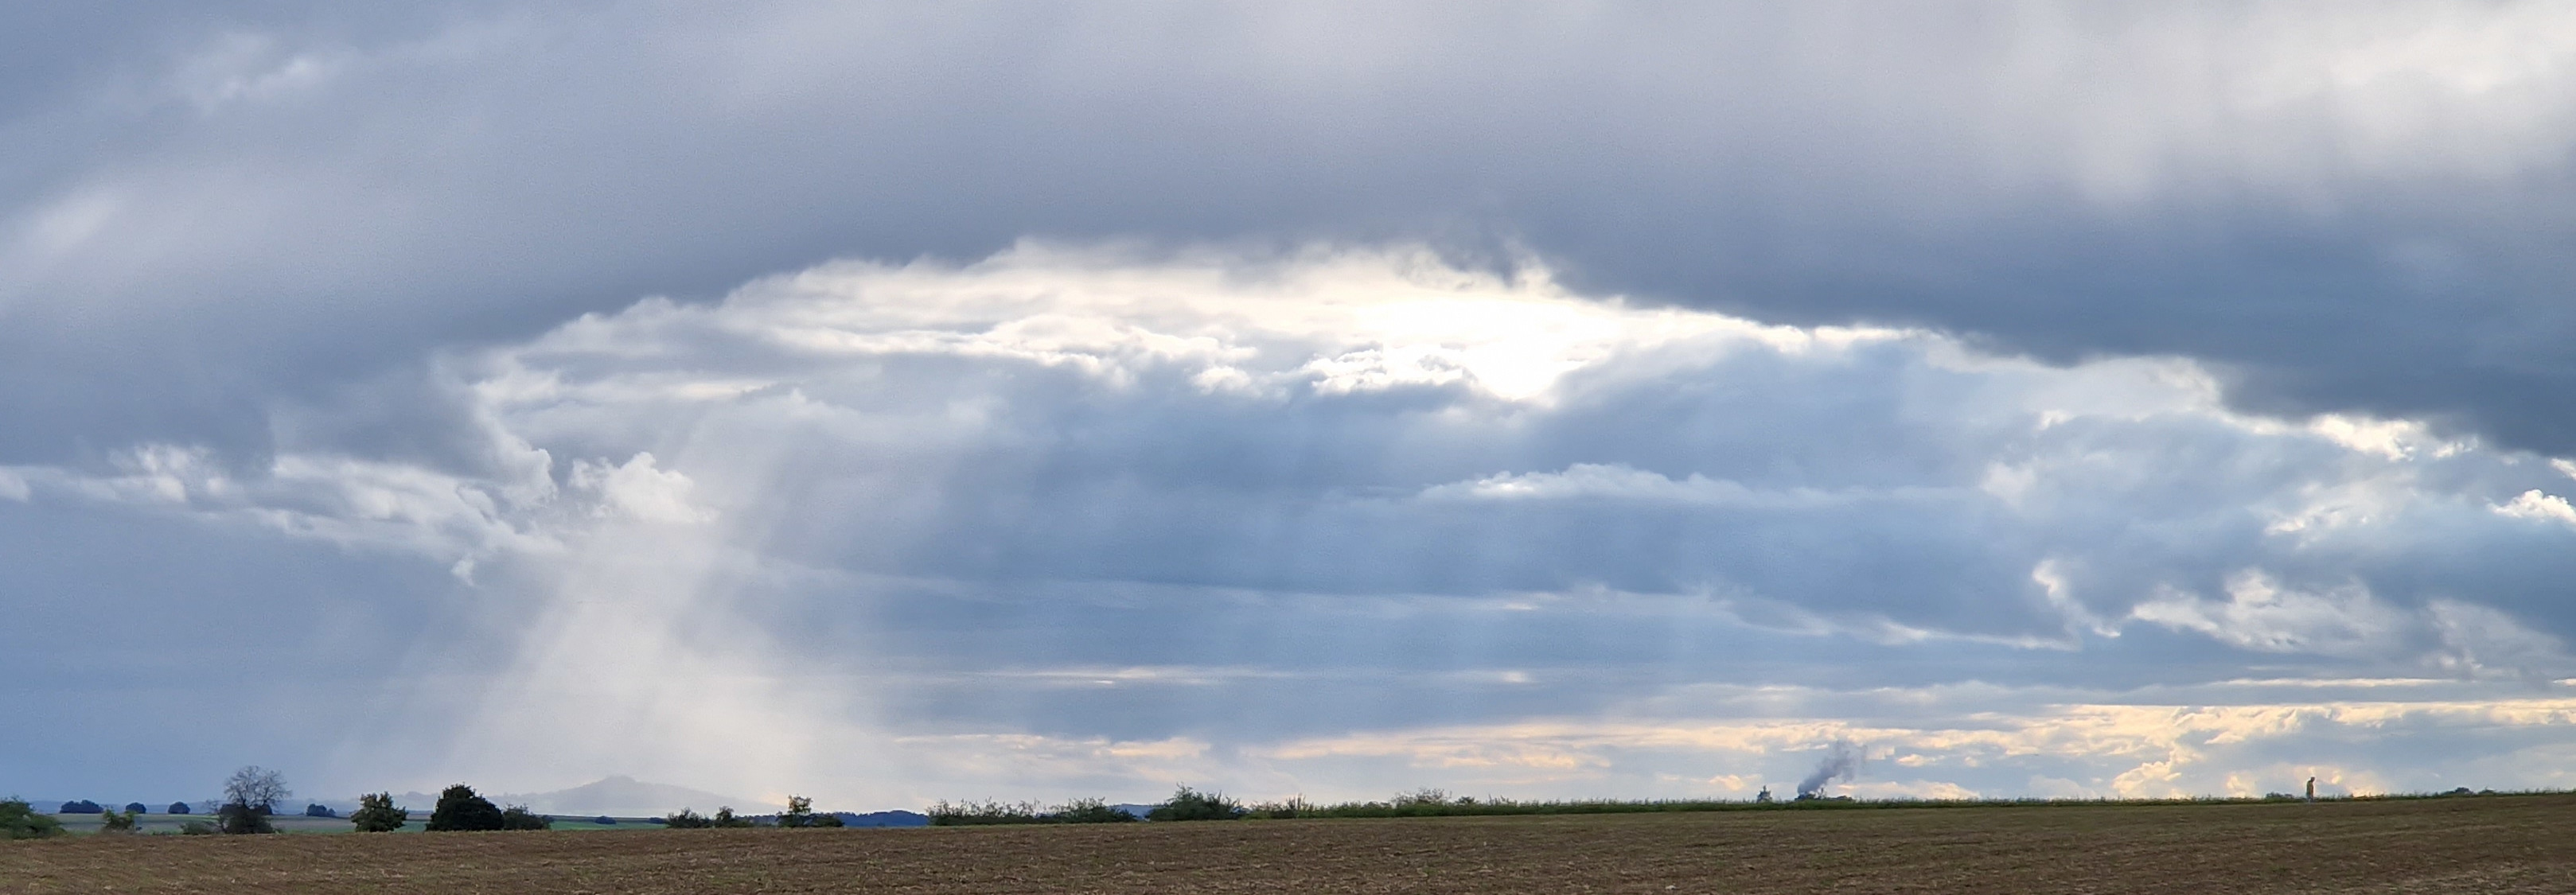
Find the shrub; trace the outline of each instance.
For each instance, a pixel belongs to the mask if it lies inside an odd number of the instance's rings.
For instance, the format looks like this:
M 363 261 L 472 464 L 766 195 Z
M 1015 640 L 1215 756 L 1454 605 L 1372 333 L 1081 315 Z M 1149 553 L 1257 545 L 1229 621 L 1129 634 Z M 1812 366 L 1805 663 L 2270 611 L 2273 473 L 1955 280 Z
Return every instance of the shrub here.
M 167 813 L 175 815 L 187 815 L 193 813 L 192 807 L 187 802 L 174 802 L 168 808 Z
M 708 825 L 714 827 L 750 827 L 758 825 L 750 819 L 736 816 L 730 806 L 720 806 L 716 814 L 708 818 Z
M 357 832 L 393 832 L 401 829 L 408 822 L 408 809 L 395 807 L 388 793 L 361 795 L 359 808 L 351 814 L 350 818 Z
M 1410 793 L 1404 793 L 1396 796 L 1393 803 L 1396 807 L 1423 806 L 1444 806 L 1451 802 L 1445 791 L 1435 788 L 1425 787 Z
M 927 812 L 930 824 L 936 826 L 979 825 L 1134 822 L 1136 817 L 1097 798 L 1080 798 L 1041 811 L 1035 802 L 1008 803 L 997 801 L 950 803 L 945 801 L 932 805 Z
M 657 821 L 673 829 L 692 829 L 710 827 L 711 823 L 707 817 L 697 814 L 691 809 L 686 808 Z
M 1311 815 L 1317 808 L 1299 795 L 1282 801 L 1258 804 L 1247 808 L 1249 815 L 1270 819 L 1293 819 Z
M 1058 806 L 1046 815 L 1049 820 L 1060 823 L 1104 823 L 1135 822 L 1137 818 L 1125 811 L 1108 805 L 1102 798 L 1081 798 Z
M 1046 822 L 1034 803 L 1005 803 L 997 801 L 950 803 L 943 801 L 929 807 L 927 813 L 933 826 L 1024 824 Z
M 550 816 L 535 814 L 525 806 L 515 805 L 507 808 L 501 812 L 499 829 L 517 831 L 541 831 L 550 829 L 552 821 Z
M 100 833 L 105 834 L 130 834 L 135 832 L 138 812 L 109 810 L 101 813 L 103 818 Z
M 1180 786 L 1171 798 L 1149 811 L 1147 820 L 1159 821 L 1237 820 L 1246 812 L 1238 802 L 1217 792 L 1199 792 L 1187 786 Z
M 0 840 L 31 839 L 60 835 L 63 831 L 60 822 L 53 817 L 36 812 L 30 804 L 20 799 L 11 798 L 0 801 Z
M 503 829 L 503 813 L 500 808 L 478 794 L 469 785 L 458 783 L 443 790 L 425 827 L 428 831 L 487 831 Z
M 591 819 L 591 822 L 599 825 L 616 825 L 620 822 L 615 818 L 607 815 L 602 815 Z
M 104 810 L 97 802 L 86 800 L 77 800 L 62 803 L 56 814 L 102 814 Z
M 275 830 L 269 819 L 271 813 L 265 808 L 249 805 L 237 801 L 225 804 L 217 812 L 217 827 L 223 834 L 274 834 Z
M 183 823 L 179 831 L 183 835 L 213 835 L 219 832 L 218 828 L 213 824 L 203 821 L 194 820 Z

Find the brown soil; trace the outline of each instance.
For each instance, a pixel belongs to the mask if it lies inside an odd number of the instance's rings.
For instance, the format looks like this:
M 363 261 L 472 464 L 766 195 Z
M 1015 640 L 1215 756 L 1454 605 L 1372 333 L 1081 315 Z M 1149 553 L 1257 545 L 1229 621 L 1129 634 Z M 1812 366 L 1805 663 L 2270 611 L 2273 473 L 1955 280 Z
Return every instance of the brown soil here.
M 743 830 L 231 837 L 93 837 L 0 844 L 0 892 L 551 892 L 568 893 L 797 892 L 1563 892 L 2576 893 L 2576 796 L 2503 796 L 2412 801 L 2305 804 L 1850 810 L 1495 818 L 1282 821 L 894 830 Z

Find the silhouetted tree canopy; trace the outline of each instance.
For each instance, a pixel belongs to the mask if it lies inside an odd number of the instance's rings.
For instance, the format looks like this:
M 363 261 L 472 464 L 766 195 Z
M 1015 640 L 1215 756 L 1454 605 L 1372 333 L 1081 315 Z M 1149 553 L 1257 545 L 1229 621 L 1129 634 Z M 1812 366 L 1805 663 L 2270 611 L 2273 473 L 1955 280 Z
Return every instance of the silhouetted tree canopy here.
M 500 808 L 478 794 L 469 785 L 458 783 L 443 790 L 426 825 L 428 831 L 486 831 L 503 829 L 503 813 Z

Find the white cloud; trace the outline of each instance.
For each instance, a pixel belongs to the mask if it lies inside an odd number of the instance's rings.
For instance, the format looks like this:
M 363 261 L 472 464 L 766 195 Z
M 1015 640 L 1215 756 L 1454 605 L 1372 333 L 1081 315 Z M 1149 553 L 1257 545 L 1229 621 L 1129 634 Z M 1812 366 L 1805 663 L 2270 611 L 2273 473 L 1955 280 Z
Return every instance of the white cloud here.
M 2523 519 L 2553 521 L 2576 525 L 2576 509 L 2564 498 L 2548 494 L 2536 488 L 2524 492 L 2508 503 L 2493 506 L 2493 510 L 2502 515 Z
M 2286 588 L 2261 570 L 2244 570 L 2231 575 L 2225 586 L 2229 599 L 2222 602 L 2173 591 L 2133 608 L 2130 617 L 2174 628 L 2197 631 L 2239 647 L 2270 652 L 2294 652 L 2352 656 L 2380 654 L 2399 648 L 2398 637 L 2408 621 L 2405 614 L 2376 600 L 2364 585 L 2349 583 L 2314 592 Z
M 714 511 L 690 503 L 694 483 L 681 472 L 658 469 L 652 453 L 640 451 L 621 466 L 597 461 L 577 461 L 568 478 L 569 488 L 598 493 L 599 504 L 594 513 L 604 516 L 613 513 L 627 518 L 645 521 L 683 523 L 702 522 L 714 518 Z

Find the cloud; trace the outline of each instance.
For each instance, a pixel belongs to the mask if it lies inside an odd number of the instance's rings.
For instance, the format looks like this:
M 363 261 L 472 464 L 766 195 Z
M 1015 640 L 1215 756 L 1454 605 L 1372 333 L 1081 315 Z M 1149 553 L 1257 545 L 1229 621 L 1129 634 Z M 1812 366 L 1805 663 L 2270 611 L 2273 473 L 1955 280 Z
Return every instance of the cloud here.
M 383 9 L 288 3 L 210 15 L 192 4 L 0 13 L 0 493 L 8 647 L 58 670 L 0 712 L 114 730 L 122 713 L 469 726 L 454 743 L 345 744 L 303 757 L 372 787 L 395 767 L 553 778 L 492 782 L 537 791 L 619 770 L 747 794 L 943 736 L 1206 746 L 1156 772 L 1250 772 L 1227 755 L 1357 732 L 1501 728 L 1710 683 L 1789 682 L 1825 696 L 1970 681 L 2128 690 L 2243 677 L 2441 678 L 2520 688 L 2566 675 L 2570 321 L 2564 308 L 2575 17 L 2552 3 L 1949 10 L 1541 8 L 1469 15 L 1430 7 L 1205 11 L 1104 4 L 1057 16 L 785 3 L 726 9 L 464 5 Z M 350 671 L 336 679 L 215 677 L 187 698 L 153 688 L 223 655 L 212 643 L 304 650 Z M 2089 768 L 2018 767 L 2012 777 L 1875 780 L 1906 792 L 2105 787 Z M 2235 778 L 2162 757 L 2121 767 L 2140 786 L 2210 787 Z M 180 767 L 165 754 L 90 752 L 87 741 L 47 768 Z M 587 744 L 540 762 L 476 751 L 475 735 Z M 2352 758 L 2355 782 L 2459 731 Z M 2217 761 L 2258 777 L 2296 764 L 2288 746 Z M 1080 677 L 1103 668 L 1235 669 L 1179 678 Z M 596 730 L 646 731 L 666 748 L 640 756 Z
M 714 16 L 688 10 L 474 5 L 381 11 L 292 4 L 210 18 L 188 5 L 130 7 L 112 16 L 27 12 L 0 102 L 10 180 L 0 187 L 0 351 L 14 387 L 0 397 L 0 460 L 59 463 L 104 440 L 264 449 L 270 433 L 246 422 L 323 384 L 372 377 L 449 342 L 507 342 L 650 293 L 710 297 L 757 275 L 836 256 L 981 258 L 1026 236 L 1198 242 L 1427 241 L 1490 260 L 1536 253 L 1585 292 L 1797 324 L 1917 326 L 2060 362 L 2124 354 L 2201 358 L 2242 409 L 2405 421 L 2554 455 L 2568 452 L 2563 252 L 2571 104 L 2560 71 L 2576 50 L 2576 20 L 2554 4 L 2197 7 L 1855 14 L 1833 3 L 1651 15 L 1610 8 L 1469 15 L 1429 8 L 1200 14 L 1113 3 L 1058 17 L 780 3 Z M 1433 381 L 1473 362 L 1506 391 L 1531 344 L 1490 343 L 1483 358 L 1357 352 L 1311 359 L 1333 384 Z
M 439 624 L 475 648 L 413 652 L 374 711 L 449 719 L 454 740 L 335 758 L 344 775 L 433 766 L 536 789 L 611 769 L 751 794 L 818 777 L 856 797 L 957 796 L 841 769 L 857 755 L 961 782 L 986 764 L 932 757 L 936 741 L 1063 769 L 1009 779 L 1106 786 L 1138 775 L 1252 774 L 1245 788 L 1291 787 L 1355 755 L 1333 742 L 1451 743 L 1357 776 L 1388 780 L 1398 766 L 1562 793 L 1580 785 L 1643 787 L 1692 747 L 1755 757 L 1842 737 L 1920 757 L 1894 791 L 2004 793 L 2044 776 L 2103 793 L 2159 794 L 2221 785 L 2220 765 L 2165 733 L 2043 733 L 2145 726 L 2175 709 L 1995 708 L 2011 736 L 1864 724 L 1830 704 L 1842 693 L 1983 681 L 2016 692 L 2079 684 L 2103 694 L 2279 673 L 2540 685 L 2567 674 L 2564 528 L 2509 511 L 2562 473 L 2545 457 L 2429 435 L 2417 421 L 2247 416 L 2191 360 L 2137 357 L 2049 367 L 1923 330 L 1779 326 L 1574 292 L 1541 266 L 1482 273 L 1414 246 L 1320 246 L 1279 252 L 1032 243 L 969 264 L 841 261 L 752 281 L 717 301 L 647 300 L 515 343 L 452 349 L 416 367 L 425 385 L 371 389 L 425 398 L 447 436 L 381 444 L 348 436 L 377 410 L 359 398 L 293 407 L 265 464 L 210 448 L 140 444 L 107 468 L 20 464 L 32 510 L 140 514 L 364 549 L 461 578 Z M 1541 717 L 1570 731 L 1691 686 L 1794 682 L 1808 711 L 1721 747 L 1638 730 L 1646 745 L 1584 746 L 1502 732 Z M 535 736 L 569 744 L 542 759 L 492 755 L 477 743 Z M 2223 702 L 2206 710 L 2229 726 L 2311 715 Z M 2013 765 L 2012 777 L 1945 775 L 1973 760 Z M 2403 708 L 2436 729 L 2468 716 Z

